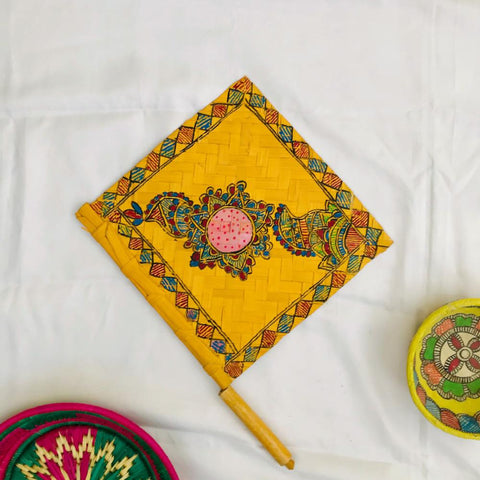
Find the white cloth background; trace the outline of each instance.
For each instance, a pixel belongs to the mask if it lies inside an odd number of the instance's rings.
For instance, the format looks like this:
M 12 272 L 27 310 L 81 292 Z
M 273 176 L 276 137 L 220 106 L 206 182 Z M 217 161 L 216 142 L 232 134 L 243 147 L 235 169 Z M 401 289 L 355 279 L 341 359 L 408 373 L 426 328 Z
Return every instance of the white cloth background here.
M 480 216 L 480 87 L 480 3 L 470 0 L 325 1 L 105 0 L 64 1 L 0 0 L 0 418 L 33 405 L 57 401 L 83 401 L 112 408 L 140 423 L 160 442 L 183 479 L 208 480 L 224 479 L 407 480 L 477 479 L 480 468 L 480 444 L 445 434 L 428 423 L 411 403 L 404 374 L 408 343 L 422 319 L 433 309 L 461 297 L 480 296 Z M 396 243 L 234 383 L 236 388 L 292 450 L 298 466 L 294 472 L 278 467 L 217 396 L 217 388 L 186 349 L 73 216 L 84 201 L 92 201 L 174 129 L 246 73 L 367 206 Z

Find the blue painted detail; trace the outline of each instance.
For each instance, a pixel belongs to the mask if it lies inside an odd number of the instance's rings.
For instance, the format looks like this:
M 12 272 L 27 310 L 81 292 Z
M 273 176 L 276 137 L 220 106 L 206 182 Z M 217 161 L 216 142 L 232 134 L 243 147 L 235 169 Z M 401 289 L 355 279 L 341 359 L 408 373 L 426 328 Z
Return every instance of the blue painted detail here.
M 243 94 L 240 90 L 230 89 L 228 93 L 227 103 L 232 104 L 240 104 L 243 98 Z
M 208 130 L 210 127 L 212 123 L 212 117 L 207 115 L 202 114 L 198 114 L 197 118 L 196 127 L 202 130 Z
M 265 106 L 266 101 L 265 97 L 262 96 L 257 94 L 252 94 L 250 100 L 250 105 L 257 108 L 261 108 Z
M 313 158 L 310 158 L 308 162 L 308 168 L 313 171 L 318 172 L 324 173 L 327 169 L 327 165 L 321 160 Z
M 318 302 L 327 300 L 330 294 L 330 291 L 331 287 L 327 285 L 320 285 L 316 287 L 313 297 L 313 301 L 317 301 Z
M 161 281 L 162 286 L 167 290 L 171 292 L 172 292 L 176 291 L 177 283 L 176 279 L 172 277 L 163 277 Z
M 142 215 L 143 213 L 143 212 L 140 206 L 134 201 L 131 202 L 132 207 L 137 214 Z
M 427 397 L 425 405 L 426 408 L 435 418 L 440 419 L 440 410 L 438 406 L 429 398 Z
M 137 183 L 141 182 L 144 178 L 145 174 L 145 170 L 144 169 L 139 167 L 136 167 L 131 170 L 130 174 L 130 178 L 132 182 Z
M 212 340 L 211 345 L 211 347 L 215 352 L 220 353 L 224 353 L 225 351 L 226 344 L 225 343 L 223 340 Z
M 257 347 L 247 347 L 244 357 L 244 361 L 249 362 L 254 362 L 256 359 L 258 354 L 259 348 Z
M 289 333 L 293 325 L 294 317 L 290 315 L 284 314 L 281 318 L 278 325 L 277 330 L 278 332 L 283 333 Z
M 351 207 L 352 200 L 352 196 L 351 192 L 344 190 L 342 190 L 337 193 L 336 198 L 337 203 L 343 208 L 348 209 Z
M 151 263 L 153 259 L 152 252 L 151 250 L 142 250 L 141 254 L 140 255 L 140 262 L 143 263 Z
M 376 245 L 379 237 L 380 236 L 382 231 L 378 229 L 368 227 L 366 233 L 366 237 L 368 246 L 369 245 Z
M 480 426 L 476 419 L 466 414 L 460 414 L 462 415 L 458 415 L 458 418 L 462 431 L 470 433 L 480 433 Z
M 279 130 L 278 132 L 281 139 L 285 142 L 292 142 L 293 138 L 293 127 L 285 125 L 281 125 L 279 126 Z
M 359 256 L 352 255 L 349 259 L 347 269 L 347 271 L 351 273 L 355 273 L 359 271 L 360 270 L 361 262 L 361 257 Z
M 176 142 L 175 140 L 168 138 L 163 141 L 160 152 L 160 155 L 165 157 L 170 158 L 174 155 Z

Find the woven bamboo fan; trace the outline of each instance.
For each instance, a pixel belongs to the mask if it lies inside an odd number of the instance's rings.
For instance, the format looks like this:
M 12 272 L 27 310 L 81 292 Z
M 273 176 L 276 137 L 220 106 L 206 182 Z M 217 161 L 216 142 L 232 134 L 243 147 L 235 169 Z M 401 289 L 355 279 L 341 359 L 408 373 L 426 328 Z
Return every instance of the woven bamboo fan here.
M 446 305 L 432 313 L 421 326 L 412 341 L 409 352 L 407 371 L 410 392 L 415 403 L 425 417 L 436 426 L 449 433 L 462 437 L 480 439 L 480 299 L 462 299 Z
M 178 480 L 178 476 L 169 460 L 156 441 L 137 425 L 125 418 L 111 411 L 94 406 L 81 404 L 51 404 L 25 411 L 13 417 L 0 425 L 0 480 L 101 480 L 105 479 L 140 480 Z
M 390 238 L 342 180 L 333 172 L 248 78 L 244 77 L 172 133 L 130 171 L 95 201 L 82 207 L 77 214 L 79 219 L 171 327 L 220 387 L 222 397 L 256 435 L 280 464 L 293 468 L 293 461 L 289 452 L 229 385 L 288 333 L 343 286 L 369 262 L 391 244 Z

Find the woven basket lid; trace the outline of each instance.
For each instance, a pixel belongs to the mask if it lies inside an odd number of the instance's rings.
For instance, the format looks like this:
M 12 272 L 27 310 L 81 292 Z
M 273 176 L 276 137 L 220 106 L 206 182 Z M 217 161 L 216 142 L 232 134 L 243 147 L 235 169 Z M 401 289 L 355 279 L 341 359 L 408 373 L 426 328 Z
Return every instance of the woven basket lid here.
M 480 439 L 480 299 L 463 299 L 448 304 L 433 312 L 423 323 L 412 340 L 409 352 L 407 371 L 409 387 L 414 402 L 427 419 L 442 430 L 461 437 Z
M 155 440 L 137 425 L 119 414 L 96 406 L 81 404 L 51 404 L 27 410 L 11 418 L 0 425 L 0 480 L 53 480 L 98 480 L 102 479 L 117 480 L 178 480 L 178 476 L 168 458 Z

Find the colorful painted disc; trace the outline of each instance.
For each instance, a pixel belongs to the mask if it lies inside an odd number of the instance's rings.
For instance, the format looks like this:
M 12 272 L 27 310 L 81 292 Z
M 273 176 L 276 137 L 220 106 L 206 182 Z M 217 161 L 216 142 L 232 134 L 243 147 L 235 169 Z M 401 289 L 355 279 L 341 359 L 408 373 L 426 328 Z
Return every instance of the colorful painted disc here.
M 90 405 L 78 404 L 51 404 L 25 411 L 13 417 L 0 425 L 0 480 L 98 480 L 107 478 L 113 480 L 179 480 L 177 475 L 167 456 L 153 438 L 133 422 L 111 411 Z
M 246 213 L 242 210 L 238 208 L 229 208 L 228 207 L 219 210 L 211 216 L 207 229 L 208 239 L 215 249 L 223 253 L 230 253 L 237 252 L 249 245 L 253 237 L 253 226 L 252 222 Z
M 466 438 L 480 439 L 480 299 L 463 299 L 451 303 L 433 312 L 423 323 L 413 339 L 409 351 L 407 371 L 409 387 L 414 402 L 427 419 L 446 432 Z

